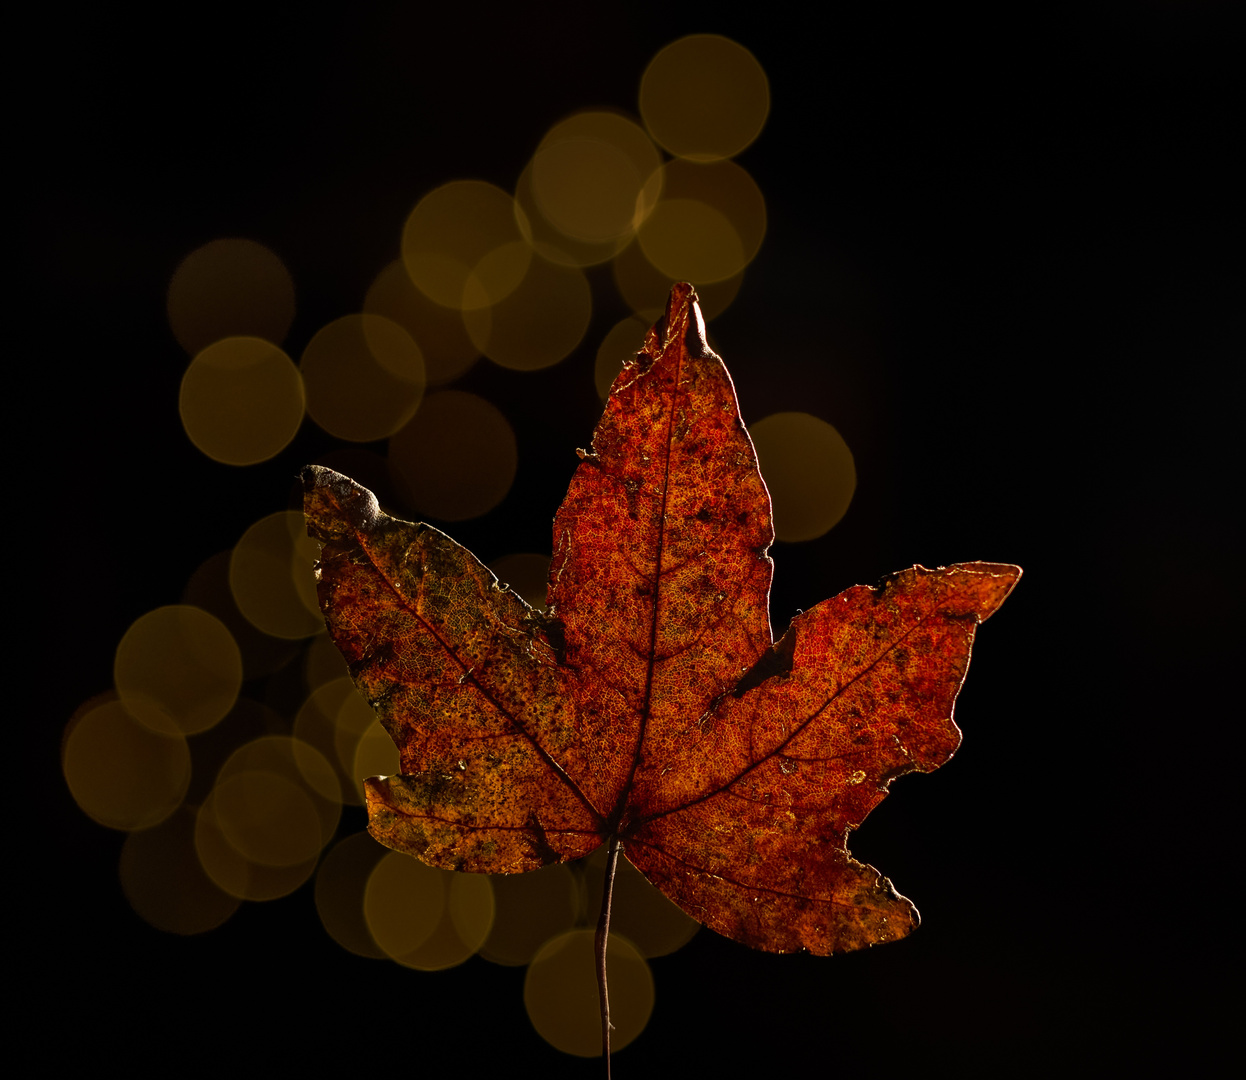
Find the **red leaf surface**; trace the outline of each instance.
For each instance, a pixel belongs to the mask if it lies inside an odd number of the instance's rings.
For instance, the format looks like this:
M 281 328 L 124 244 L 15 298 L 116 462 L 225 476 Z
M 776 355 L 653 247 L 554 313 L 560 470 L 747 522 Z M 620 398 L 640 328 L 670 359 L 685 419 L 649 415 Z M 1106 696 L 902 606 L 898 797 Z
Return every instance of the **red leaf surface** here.
M 874 868 L 852 859 L 846 841 L 901 773 L 932 770 L 950 758 L 961 738 L 951 716 L 977 626 L 999 607 L 1021 574 L 1015 566 L 981 563 L 903 570 L 874 588 L 855 586 L 799 615 L 776 644 L 769 621 L 771 506 L 726 368 L 707 346 L 694 290 L 680 284 L 637 357 L 621 373 L 555 520 L 547 613 L 538 613 L 500 583 L 472 554 L 435 528 L 388 517 L 371 493 L 338 474 L 312 465 L 304 473 L 308 530 L 323 543 L 318 590 L 326 621 L 359 686 L 400 749 L 402 774 L 366 781 L 370 831 L 380 842 L 442 868 L 505 874 L 581 857 L 616 836 L 630 861 L 686 912 L 725 935 L 759 949 L 827 954 L 903 937 L 918 924 L 917 911 Z

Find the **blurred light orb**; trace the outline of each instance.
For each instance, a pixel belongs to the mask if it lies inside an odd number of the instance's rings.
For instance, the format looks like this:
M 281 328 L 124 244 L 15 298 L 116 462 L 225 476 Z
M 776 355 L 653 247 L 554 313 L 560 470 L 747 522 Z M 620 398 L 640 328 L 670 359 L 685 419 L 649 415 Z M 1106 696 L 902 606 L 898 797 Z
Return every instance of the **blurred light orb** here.
M 822 536 L 841 520 L 849 507 L 856 487 L 855 463 L 851 451 L 838 431 L 828 423 L 805 412 L 784 412 L 771 415 L 749 426 L 761 471 L 771 495 L 776 538 L 785 541 L 806 541 Z
M 101 703 L 75 718 L 68 727 L 62 749 L 62 768 L 68 787 L 79 807 L 100 825 L 119 830 L 146 830 L 166 820 L 181 804 L 188 790 L 191 774 L 191 756 L 184 735 L 167 719 L 162 730 L 136 720 L 118 699 Z
M 676 160 L 663 167 L 663 197 L 639 230 L 639 244 L 649 262 L 663 275 L 673 280 L 687 280 L 698 286 L 726 281 L 741 273 L 758 252 L 766 230 L 765 200 L 752 177 L 742 167 L 728 161 L 700 165 Z
M 499 302 L 492 305 L 481 304 L 463 312 L 464 323 L 473 342 L 484 355 L 502 367 L 523 371 L 539 370 L 560 362 L 578 346 L 588 328 L 592 312 L 592 295 L 587 279 L 578 268 L 554 264 L 542 259 L 534 259 L 521 285 Z
M 482 958 L 504 966 L 521 966 L 529 963 L 546 941 L 573 927 L 578 909 L 577 881 L 566 864 L 555 863 L 527 873 L 493 875 L 492 880 L 496 906 L 496 913 L 490 933 L 480 952 Z
M 625 117 L 609 112 L 582 112 L 558 123 L 545 135 L 532 160 L 531 191 L 542 216 L 564 235 L 587 243 L 603 243 L 629 237 L 657 195 L 648 182 L 657 174 L 662 159 L 643 130 Z
M 179 393 L 179 412 L 185 432 L 193 444 L 208 457 L 224 464 L 246 466 L 269 460 L 286 447 L 297 432 L 304 416 L 305 400 L 302 380 L 292 361 L 278 346 L 258 337 L 225 337 L 197 353 L 184 374 Z
M 325 628 L 315 591 L 314 565 L 319 556 L 319 544 L 307 535 L 303 514 L 293 511 L 279 511 L 255 522 L 246 530 L 233 549 L 229 566 L 229 586 L 237 607 L 246 619 L 263 632 L 277 638 L 301 639 L 319 632 Z
M 482 306 L 500 301 L 518 286 L 526 274 L 532 251 L 523 240 L 512 197 L 495 186 L 482 181 L 468 180 L 447 183 L 422 198 L 406 220 L 402 238 L 402 259 L 410 279 L 423 294 L 443 307 L 461 310 L 468 304 Z M 486 259 L 500 248 L 507 248 L 506 255 Z
M 664 275 L 672 280 L 707 283 L 725 280 L 740 272 L 747 262 L 742 242 L 732 223 L 717 209 L 696 199 L 662 199 L 640 233 L 640 245 L 649 261 Z
M 217 824 L 232 847 L 249 862 L 274 867 L 291 867 L 316 858 L 321 850 L 319 821 L 315 805 L 306 790 L 286 777 L 270 771 L 244 770 L 219 779 L 214 792 Z
M 601 1055 L 601 1025 L 595 974 L 594 929 L 572 929 L 548 941 L 538 952 L 529 966 L 524 986 L 524 1004 L 535 1029 L 548 1043 L 568 1054 L 593 1058 Z M 648 964 L 629 941 L 613 933 L 607 943 L 612 1051 L 620 1050 L 636 1038 L 648 1023 L 654 1004 L 654 981 Z
M 228 839 L 216 817 L 215 790 L 205 799 L 196 816 L 194 838 L 196 854 L 205 873 L 217 887 L 229 895 L 243 900 L 262 901 L 277 899 L 289 895 L 310 879 L 317 865 L 317 858 L 313 857 L 293 866 L 266 865 L 248 860 Z
M 674 156 L 697 161 L 714 161 L 740 154 L 757 136 L 766 122 L 770 103 L 769 88 L 764 69 L 748 49 L 727 38 L 710 33 L 686 36 L 664 47 L 652 58 L 641 79 L 639 109 L 649 131 L 657 142 Z
M 447 894 L 442 872 L 426 865 L 412 856 L 390 851 L 374 867 L 365 887 L 364 904 L 365 920 L 375 942 L 387 956 L 401 963 L 412 958 L 416 951 L 434 934 L 445 910 Z
M 338 318 L 318 331 L 305 348 L 300 366 L 307 399 L 307 412 L 328 433 L 348 441 L 367 442 L 389 437 L 411 419 L 422 401 L 425 384 L 425 361 L 418 345 L 401 325 L 380 315 L 357 314 Z
M 217 617 L 190 605 L 169 605 L 147 613 L 133 623 L 118 644 L 114 662 L 114 681 L 119 697 L 131 715 L 158 733 L 164 733 L 170 720 L 183 734 L 194 734 L 215 726 L 233 707 L 242 684 L 242 663 L 240 651 L 231 633 Z
M 194 355 L 213 343 L 227 337 L 257 337 L 276 343 L 284 340 L 295 315 L 295 290 L 291 275 L 279 257 L 268 248 L 250 239 L 225 238 L 212 241 L 188 254 L 173 273 L 167 293 L 167 313 L 173 334 L 189 355 Z
M 415 287 L 403 263 L 396 260 L 386 266 L 372 282 L 365 297 L 364 310 L 366 314 L 382 316 L 402 326 L 417 345 L 423 357 L 427 382 L 434 385 L 446 383 L 465 373 L 481 355 L 468 336 L 457 308 L 447 308 L 436 303 Z
M 646 329 L 662 316 L 672 286 L 679 278 L 670 277 L 659 270 L 648 260 L 639 242 L 630 245 L 614 259 L 612 267 L 614 282 L 620 294 Z M 708 323 L 730 305 L 738 293 L 744 278 L 743 272 L 717 282 L 694 281 L 703 315 Z
M 359 832 L 347 837 L 335 845 L 323 859 L 317 872 L 314 893 L 316 908 L 326 932 L 341 946 L 354 954 L 375 959 L 384 959 L 387 955 L 375 942 L 364 918 L 364 896 L 368 878 L 378 862 L 387 854 L 387 850 L 366 832 Z
M 394 481 L 406 494 L 412 506 L 422 513 L 446 521 L 461 521 L 482 515 L 499 504 L 511 488 L 517 469 L 517 445 L 512 427 L 500 410 L 477 395 L 462 391 L 443 391 L 429 396 L 413 420 L 390 440 L 389 455 Z

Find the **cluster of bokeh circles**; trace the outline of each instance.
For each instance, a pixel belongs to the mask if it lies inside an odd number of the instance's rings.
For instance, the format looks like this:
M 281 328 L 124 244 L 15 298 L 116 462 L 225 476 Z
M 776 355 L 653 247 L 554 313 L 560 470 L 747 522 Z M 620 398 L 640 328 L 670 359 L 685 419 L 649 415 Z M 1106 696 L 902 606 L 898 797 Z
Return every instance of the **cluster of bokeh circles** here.
M 694 282 L 709 320 L 732 302 L 766 232 L 765 204 L 758 185 L 733 158 L 757 137 L 770 110 L 767 76 L 746 48 L 718 35 L 694 35 L 665 46 L 642 75 L 638 119 L 607 111 L 578 112 L 548 130 L 510 192 L 474 179 L 445 183 L 418 200 L 402 228 L 401 258 L 379 270 L 358 311 L 322 326 L 304 345 L 297 365 L 283 346 L 295 315 L 295 284 L 279 256 L 250 239 L 218 239 L 186 255 L 168 285 L 168 317 L 190 359 L 178 404 L 186 435 L 210 459 L 238 467 L 269 460 L 289 444 L 307 417 L 344 444 L 385 443 L 387 481 L 404 502 L 425 517 L 453 523 L 483 515 L 505 498 L 519 465 L 515 434 L 503 408 L 451 384 L 482 357 L 512 370 L 533 371 L 557 364 L 582 346 L 594 305 L 586 268 L 610 263 L 610 279 L 634 314 L 610 329 L 597 348 L 595 378 L 601 397 L 662 310 L 672 281 Z M 243 529 L 235 546 L 197 568 L 179 603 L 149 612 L 134 622 L 116 648 L 113 689 L 82 705 L 66 726 L 62 756 L 65 779 L 79 806 L 99 824 L 128 833 L 120 858 L 121 884 L 136 913 L 163 931 L 196 935 L 222 925 L 245 901 L 277 900 L 314 879 L 315 902 L 327 934 L 351 952 L 425 970 L 449 968 L 476 954 L 497 964 L 528 965 L 524 1003 L 537 1030 L 559 1049 L 592 1057 L 600 1051 L 591 930 L 600 900 L 602 856 L 512 877 L 448 874 L 382 848 L 363 832 L 341 836 L 342 807 L 363 805 L 360 777 L 397 772 L 397 753 L 327 638 L 316 601 L 313 568 L 318 552 L 299 514 L 278 511 Z M 779 413 L 750 427 L 774 501 L 779 539 L 806 540 L 823 534 L 844 515 L 856 484 L 852 454 L 832 426 L 808 413 Z M 698 928 L 622 860 L 609 961 L 616 1048 L 624 1046 L 644 1028 L 654 1000 L 647 958 L 677 950 Z M 548 556 L 516 553 L 490 566 L 532 605 L 543 607 Z

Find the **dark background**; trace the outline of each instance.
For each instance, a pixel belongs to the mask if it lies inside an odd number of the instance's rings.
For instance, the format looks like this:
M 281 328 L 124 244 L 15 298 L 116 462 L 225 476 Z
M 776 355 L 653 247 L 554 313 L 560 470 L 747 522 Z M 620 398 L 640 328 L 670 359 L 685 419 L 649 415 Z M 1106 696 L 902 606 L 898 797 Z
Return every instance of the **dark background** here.
M 819 542 L 775 545 L 774 624 L 842 589 L 910 565 L 984 559 L 1022 564 L 1026 578 L 982 633 L 957 713 L 966 743 L 939 773 L 903 779 L 851 845 L 919 904 L 925 924 L 906 942 L 832 959 L 758 954 L 703 931 L 675 956 L 653 961 L 658 1005 L 646 1033 L 615 1059 L 617 1076 L 953 1065 L 995 1075 L 1097 1060 L 1114 1065 L 1200 1057 L 1214 1048 L 1218 998 L 1207 990 L 1237 938 L 1226 833 L 1240 714 L 1223 702 L 1241 675 L 1234 641 L 1241 598 L 1228 512 L 1241 498 L 1229 431 L 1240 401 L 1241 235 L 1231 227 L 1241 138 L 1241 41 L 1225 4 L 832 8 L 818 27 L 773 6 L 736 19 L 672 7 L 423 10 L 406 4 L 312 16 L 213 6 L 157 17 L 56 9 L 15 33 L 19 283 L 8 399 L 13 422 L 9 533 L 13 680 L 20 784 L 10 890 L 20 893 L 18 997 L 59 1033 L 18 1037 L 17 1052 L 34 1060 L 189 1073 L 456 1069 L 485 1076 L 531 1065 L 550 1075 L 599 1075 L 599 1065 L 557 1054 L 531 1031 L 521 1002 L 522 972 L 481 962 L 430 975 L 346 954 L 320 930 L 309 887 L 271 904 L 248 904 L 219 930 L 189 940 L 156 932 L 130 910 L 115 876 L 122 837 L 95 825 L 74 806 L 59 771 L 58 740 L 72 710 L 110 685 L 113 647 L 133 619 L 178 597 L 189 572 L 289 498 L 298 468 L 334 445 L 311 424 L 272 462 L 239 471 L 208 461 L 183 436 L 175 406 L 185 359 L 163 315 L 167 281 L 183 255 L 218 236 L 248 236 L 284 258 L 299 289 L 292 356 L 325 321 L 357 309 L 418 197 L 452 178 L 482 178 L 509 189 L 548 126 L 580 107 L 635 109 L 639 75 L 659 47 L 689 32 L 721 32 L 753 50 L 771 79 L 772 117 L 740 160 L 767 197 L 769 232 L 734 304 L 709 327 L 736 380 L 746 422 L 782 409 L 809 409 L 837 425 L 856 455 L 859 491 L 846 519 Z M 480 363 L 458 383 L 508 407 L 520 441 L 519 475 L 509 497 L 487 517 L 450 530 L 487 560 L 514 550 L 549 551 L 548 525 L 599 411 L 590 376 L 597 340 L 626 312 L 601 271 L 590 271 L 597 308 L 583 347 L 562 365 L 531 375 Z

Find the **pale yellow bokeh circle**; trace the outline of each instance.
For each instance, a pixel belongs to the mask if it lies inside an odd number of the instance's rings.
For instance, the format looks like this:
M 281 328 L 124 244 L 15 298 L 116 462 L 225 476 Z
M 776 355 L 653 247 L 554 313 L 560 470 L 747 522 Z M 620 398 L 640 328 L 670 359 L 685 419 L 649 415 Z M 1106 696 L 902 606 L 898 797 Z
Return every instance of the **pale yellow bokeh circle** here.
M 482 958 L 504 966 L 518 966 L 528 964 L 547 940 L 573 927 L 578 909 L 579 886 L 567 864 L 556 863 L 528 873 L 493 876 L 492 880 L 496 906 L 496 914 L 488 939 L 479 951 Z
M 674 156 L 699 161 L 712 161 L 740 154 L 760 133 L 769 112 L 769 86 L 763 67 L 746 48 L 727 38 L 712 33 L 686 36 L 664 47 L 649 64 L 642 77 L 639 100 L 640 112 L 653 138 Z
M 242 684 L 242 663 L 240 651 L 232 635 L 221 621 L 202 609 L 188 605 L 169 605 L 143 615 L 131 625 L 117 647 L 114 664 L 114 682 L 120 698 L 132 715 L 158 732 L 164 732 L 170 720 L 184 734 L 195 734 L 214 726 L 232 709 Z
M 316 908 L 326 932 L 342 947 L 357 955 L 383 960 L 387 956 L 375 942 L 364 918 L 364 895 L 369 875 L 386 853 L 385 849 L 365 831 L 347 837 L 335 845 L 321 861 L 316 877 L 314 893 Z
M 653 266 L 646 256 L 640 244 L 635 242 L 626 248 L 613 260 L 612 271 L 615 284 L 620 294 L 646 328 L 654 324 L 664 313 L 672 286 L 678 279 L 667 275 Z M 735 300 L 745 276 L 740 273 L 725 280 L 716 282 L 694 282 L 703 316 L 708 322 L 724 311 Z
M 236 605 L 245 618 L 264 633 L 283 639 L 300 639 L 320 632 L 325 628 L 315 589 L 314 565 L 319 556 L 319 544 L 308 535 L 303 514 L 293 511 L 281 511 L 268 516 L 250 526 L 236 544 L 230 556 L 229 584 Z
M 554 264 L 543 259 L 534 259 L 521 285 L 493 305 L 479 304 L 464 312 L 464 323 L 473 342 L 486 357 L 503 367 L 525 371 L 537 370 L 558 363 L 577 347 L 587 329 L 592 313 L 592 296 L 587 280 L 579 268 Z
M 175 337 L 191 356 L 222 338 L 241 336 L 262 338 L 274 342 L 283 341 L 295 314 L 295 288 L 289 272 L 277 254 L 251 239 L 223 238 L 209 242 L 187 255 L 173 273 L 167 293 L 167 314 Z
M 420 348 L 424 361 L 426 377 L 429 384 L 443 384 L 463 374 L 481 355 L 468 336 L 457 309 L 440 306 L 416 288 L 401 261 L 394 261 L 387 265 L 372 282 L 364 301 L 364 313 L 380 315 L 402 326 Z
M 402 963 L 409 961 L 420 947 L 431 937 L 441 921 L 446 906 L 447 894 L 443 873 L 405 854 L 390 852 L 379 861 L 368 878 L 364 898 L 365 920 L 375 942 L 390 958 Z
M 260 864 L 247 859 L 228 839 L 216 817 L 215 794 L 211 793 L 200 807 L 196 818 L 194 839 L 196 853 L 203 870 L 216 886 L 231 896 L 252 901 L 266 901 L 289 895 L 310 879 L 317 865 L 317 858 L 313 857 L 293 866 L 277 866 Z
M 582 112 L 557 124 L 545 135 L 531 163 L 531 192 L 540 214 L 563 235 L 585 243 L 605 243 L 628 237 L 647 211 L 650 197 L 657 195 L 646 187 L 660 166 L 661 158 L 643 130 L 625 117 L 607 112 Z
M 219 781 L 214 792 L 217 825 L 231 846 L 249 862 L 275 867 L 288 867 L 298 865 L 316 857 L 320 850 L 320 827 L 315 805 L 307 791 L 289 779 L 274 772 L 249 770 L 236 773 Z
M 591 1058 L 601 1055 L 601 1024 L 597 988 L 593 929 L 568 930 L 547 942 L 532 960 L 525 979 L 524 1004 L 535 1029 L 547 1042 L 566 1053 Z M 654 982 L 648 964 L 631 943 L 612 932 L 607 949 L 612 1051 L 620 1050 L 636 1038 L 648 1023 L 654 1005 Z
M 235 750 L 220 768 L 215 791 L 217 795 L 227 782 L 238 776 L 272 775 L 303 791 L 314 814 L 316 829 L 316 851 L 331 842 L 340 820 L 342 789 L 336 772 L 327 757 L 314 747 L 300 739 L 282 735 L 268 735 L 254 739 Z M 283 813 L 301 814 L 304 804 L 279 785 L 274 794 L 256 794 L 252 802 L 257 808 L 257 815 L 266 819 L 277 818 Z M 216 811 L 218 824 L 226 826 L 226 809 L 231 813 L 242 803 L 236 797 L 227 805 L 222 799 Z M 250 852 L 240 847 L 250 860 L 278 866 L 284 863 L 262 859 L 258 850 Z M 261 828 L 277 831 L 265 823 Z M 240 820 L 236 816 L 229 819 L 234 824 Z M 232 829 L 242 825 L 231 824 Z
M 518 225 L 513 197 L 495 186 L 482 181 L 466 180 L 445 184 L 423 197 L 406 220 L 402 239 L 402 260 L 413 283 L 426 296 L 443 307 L 462 309 L 465 303 L 497 303 L 523 280 L 531 254 Z M 479 268 L 477 287 L 469 296 L 464 293 L 469 278 Z M 482 265 L 486 258 L 504 247 L 508 252 Z
M 638 238 L 640 247 L 651 264 L 670 280 L 686 280 L 698 287 L 728 280 L 739 274 L 758 252 L 766 231 L 765 201 L 753 178 L 745 170 L 730 160 L 705 165 L 676 160 L 663 167 L 663 197 L 641 227 Z
M 220 463 L 243 466 L 268 460 L 285 448 L 297 433 L 304 414 L 304 389 L 299 373 L 288 356 L 278 346 L 258 337 L 228 337 L 205 348 L 194 357 L 183 377 L 179 394 L 179 414 L 188 437 L 201 452 Z
M 725 280 L 740 272 L 747 262 L 743 244 L 732 222 L 717 209 L 701 201 L 689 199 L 662 199 L 640 233 L 640 244 L 648 260 L 669 279 L 703 283 Z
M 62 767 L 69 789 L 81 809 L 98 823 L 119 830 L 149 829 L 168 818 L 180 805 L 188 789 L 191 775 L 191 758 L 184 735 L 168 720 L 161 731 L 135 719 L 119 700 L 102 703 L 78 717 L 68 726 L 62 750 Z
M 405 328 L 388 318 L 372 314 L 345 315 L 322 328 L 309 342 L 301 358 L 300 369 L 306 391 L 308 413 L 318 425 L 337 438 L 363 443 L 390 436 L 411 419 L 422 401 L 425 384 L 425 367 L 422 352 Z
M 842 519 L 850 504 L 856 487 L 855 463 L 851 451 L 837 430 L 827 422 L 805 412 L 786 412 L 773 414 L 749 426 L 763 478 L 771 495 L 776 538 L 785 541 L 801 541 L 814 539 L 824 534 Z
M 389 734 L 374 715 L 366 728 L 356 741 L 350 774 L 354 784 L 354 796 L 360 806 L 366 803 L 363 786 L 363 779 L 400 773 L 400 761 L 398 749 Z

